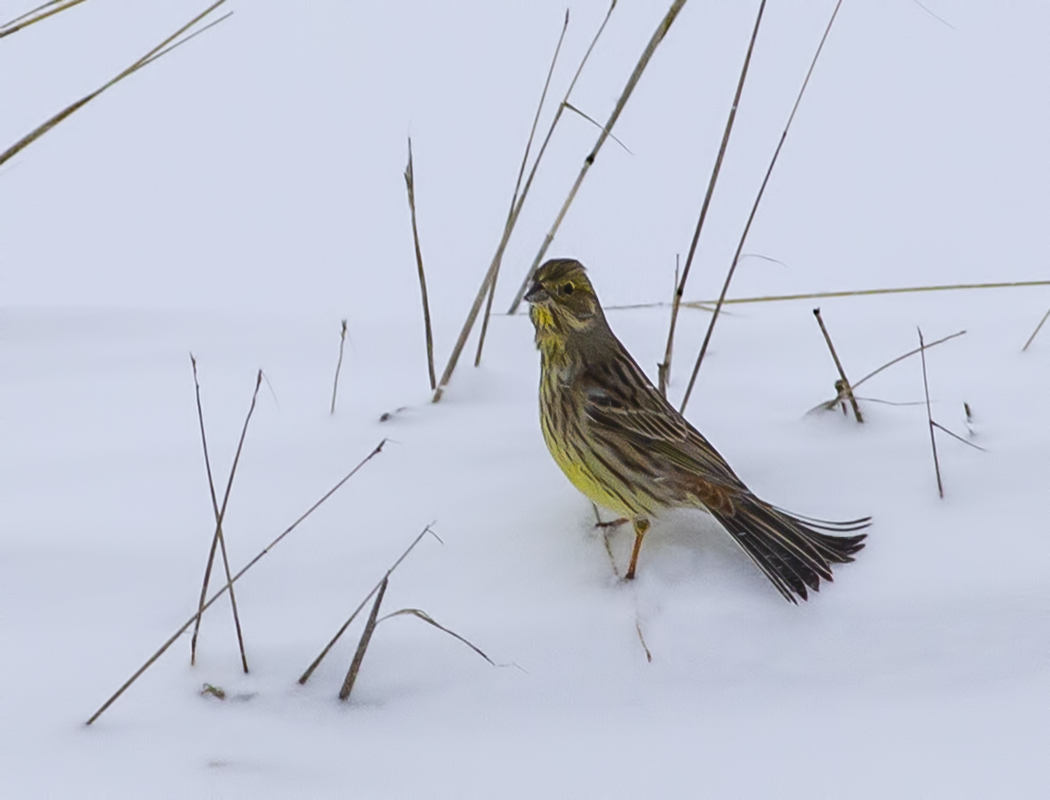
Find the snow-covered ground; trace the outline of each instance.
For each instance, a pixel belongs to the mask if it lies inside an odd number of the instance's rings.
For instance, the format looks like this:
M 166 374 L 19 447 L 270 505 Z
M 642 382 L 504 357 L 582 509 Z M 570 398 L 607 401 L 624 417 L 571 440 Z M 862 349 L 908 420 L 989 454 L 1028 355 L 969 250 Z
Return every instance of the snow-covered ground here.
M 688 414 L 759 495 L 803 514 L 838 519 L 873 514 L 868 548 L 810 603 L 790 607 L 704 514 L 670 514 L 647 538 L 637 582 L 616 580 L 588 505 L 547 456 L 536 419 L 537 358 L 527 317 L 494 316 L 481 369 L 470 345 L 442 403 L 430 404 L 403 167 L 412 135 L 421 241 L 428 275 L 440 370 L 495 247 L 565 6 L 554 3 L 439 5 L 235 2 L 233 18 L 102 96 L 0 169 L 0 794 L 12 797 L 1046 797 L 1050 791 L 1050 525 L 1050 330 L 1019 351 L 1050 304 L 1050 286 L 736 305 L 720 320 Z M 1038 4 L 923 3 L 896 1 L 845 3 L 785 146 L 746 248 L 732 296 L 996 281 L 1048 279 L 1050 10 Z M 685 256 L 754 16 L 755 4 L 692 2 L 675 22 L 615 130 L 593 167 L 550 252 L 584 261 L 606 306 L 667 301 L 677 252 Z M 189 1 L 135 4 L 95 0 L 0 42 L 0 148 L 117 72 L 201 8 Z M 714 297 L 833 3 L 770 3 L 687 297 Z M 190 351 L 198 360 L 209 442 L 220 499 L 259 367 L 266 373 L 223 524 L 234 569 L 247 562 L 387 436 L 386 448 L 236 585 L 251 674 L 242 675 L 227 602 L 206 614 L 195 668 L 184 636 L 90 728 L 82 723 L 193 611 L 214 522 L 195 416 Z M 818 303 L 849 375 L 855 379 L 926 340 L 968 331 L 927 353 L 933 418 L 988 452 L 939 436 L 945 499 L 938 499 L 924 406 L 863 403 L 867 422 L 805 411 L 833 395 L 834 367 L 810 310 Z M 506 257 L 496 307 L 503 312 L 598 132 L 589 121 L 566 115 Z M 391 578 L 383 609 L 420 608 L 488 653 L 498 668 L 419 620 L 396 617 L 379 625 L 349 703 L 335 699 L 364 621 L 359 620 L 303 688 L 295 680 L 408 543 L 433 520 L 443 543 L 426 538 Z M 621 2 L 571 99 L 576 107 L 603 122 L 667 4 Z M 610 323 L 651 375 L 663 354 L 667 307 L 609 310 Z M 575 5 L 551 95 L 559 100 L 607 7 Z M 863 385 L 861 396 L 902 403 L 923 400 L 921 363 L 912 357 Z M 709 316 L 684 309 L 670 394 L 679 399 Z M 336 415 L 328 414 L 342 318 L 349 330 Z M 631 536 L 620 530 L 612 544 L 622 569 Z M 226 701 L 199 694 L 205 682 L 225 689 Z

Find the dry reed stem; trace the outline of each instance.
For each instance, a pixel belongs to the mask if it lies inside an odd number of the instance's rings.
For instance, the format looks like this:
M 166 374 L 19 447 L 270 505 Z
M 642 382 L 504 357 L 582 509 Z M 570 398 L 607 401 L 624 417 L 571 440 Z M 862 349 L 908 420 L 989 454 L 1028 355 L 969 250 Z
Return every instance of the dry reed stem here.
M 698 372 L 709 345 L 713 330 L 735 271 L 739 263 L 744 245 L 772 173 L 804 94 L 842 3 L 842 0 L 838 0 L 814 56 L 779 141 L 770 162 L 749 215 L 729 269 L 726 276 L 720 296 L 713 313 L 679 410 L 684 414 L 697 378 Z
M 191 352 L 190 356 L 193 372 L 199 425 L 212 505 L 216 524 L 202 585 L 198 609 L 202 607 L 206 597 L 217 544 L 220 548 L 227 584 L 232 579 L 222 525 L 249 423 L 253 415 L 262 378 L 262 370 L 258 371 L 257 378 L 248 412 L 246 416 L 227 483 L 221 509 L 217 502 L 205 430 L 196 361 Z M 248 667 L 235 595 L 231 586 L 230 593 L 231 604 L 243 669 L 247 673 Z M 195 664 L 196 649 L 200 620 L 199 614 L 191 641 L 191 665 Z
M 666 392 L 669 381 L 671 345 L 673 337 L 673 332 L 678 304 L 680 300 L 677 294 L 680 281 L 680 254 L 676 253 L 673 296 L 672 306 L 675 308 L 672 314 L 671 331 L 665 356 L 664 361 L 657 364 L 658 380 L 658 390 L 666 399 Z
M 423 262 L 417 227 L 416 210 L 414 188 L 414 176 L 411 137 L 408 141 L 408 162 L 404 173 L 410 210 L 414 246 L 421 292 L 425 331 L 428 372 L 431 391 L 436 390 L 436 379 L 434 363 L 432 328 Z
M 271 542 L 239 571 L 219 590 L 164 643 L 97 711 L 87 720 L 86 725 L 91 725 L 185 632 L 193 625 L 195 621 L 258 562 L 347 482 L 372 459 L 382 451 L 387 439 L 383 439 L 377 446 L 348 473 L 306 511 Z
M 433 402 L 440 401 L 444 388 L 451 378 L 476 319 L 489 287 L 500 267 L 503 255 L 535 176 L 561 115 L 565 101 L 559 108 L 537 155 L 521 193 L 508 218 L 499 244 L 458 337 L 433 397 Z M 610 9 L 580 64 L 566 95 L 566 101 L 582 71 L 615 6 L 615 0 L 613 0 Z
M 840 360 L 821 316 L 819 308 L 815 308 L 813 312 L 828 346 L 841 379 L 841 385 L 837 386 L 839 393 L 848 399 L 852 407 L 858 424 L 864 422 L 858 403 Z
M 507 227 L 516 217 L 515 209 L 517 208 L 520 191 L 525 169 L 534 139 L 540 116 L 544 106 L 552 77 L 569 24 L 569 11 L 566 9 L 562 30 L 555 49 L 527 141 L 512 197 L 510 209 L 504 233 L 509 237 L 510 232 Z M 488 292 L 474 364 L 475 368 L 479 366 L 487 333 L 502 258 L 501 254 L 494 273 L 488 283 Z
M 86 0 L 51 0 L 1 25 L 0 26 L 0 39 L 5 37 L 61 12 L 80 4 Z
M 677 319 L 686 283 L 688 279 L 700 235 L 703 228 L 731 134 L 765 7 L 765 0 L 761 0 L 755 22 L 722 138 L 690 245 L 680 282 L 676 277 L 676 288 L 673 298 L 671 315 L 664 359 L 660 368 L 660 393 L 666 396 L 666 386 L 670 379 L 673 345 Z
M 530 280 L 543 259 L 590 168 L 608 137 L 656 50 L 670 29 L 687 0 L 675 0 L 657 27 L 628 80 L 615 106 L 590 153 L 586 157 L 579 173 L 551 228 L 546 235 L 517 293 L 509 313 L 514 313 L 524 296 Z
M 846 297 L 929 292 L 959 290 L 1033 287 L 1038 286 L 1050 286 L 1050 280 L 1038 280 L 1040 281 L 990 282 L 968 284 L 934 285 L 914 287 L 897 287 L 878 289 L 852 290 L 784 295 L 762 296 L 728 299 L 724 300 L 724 305 L 742 304 Z M 713 301 L 692 301 L 681 304 L 686 307 L 711 305 Z
M 492 666 L 498 666 L 485 652 L 461 635 L 439 623 L 423 610 L 416 608 L 403 608 L 385 615 L 378 620 L 380 623 L 398 616 L 411 616 L 421 620 L 456 639 L 471 649 Z
M 757 303 L 808 300 L 861 296 L 873 296 L 893 294 L 959 290 L 1009 288 L 1020 288 L 1050 285 L 1050 280 L 1040 281 L 993 282 L 970 284 L 937 285 L 914 287 L 900 287 L 879 289 L 851 290 L 735 298 L 726 298 L 721 305 L 740 305 Z M 671 304 L 661 302 L 608 305 L 603 306 L 605 310 L 628 310 L 666 307 Z M 708 311 L 712 310 L 717 300 L 683 301 L 680 307 Z
M 987 452 L 987 449 L 960 436 L 936 421 L 932 421 L 933 426 L 967 446 L 978 450 L 982 452 Z
M 349 697 L 358 674 L 360 666 L 377 624 L 379 610 L 388 585 L 389 575 L 382 579 L 372 608 L 346 676 L 339 692 L 338 696 L 341 701 L 345 701 Z
M 1026 351 L 1047 320 L 1050 316 L 1050 310 L 1049 308 L 1027 341 L 1022 349 L 1022 353 Z
M 397 568 L 427 534 L 431 535 L 440 542 L 440 538 L 432 531 L 432 522 L 421 531 L 387 571 L 383 577 L 362 600 L 357 607 L 315 659 L 298 679 L 299 685 L 304 685 L 309 679 L 321 662 L 372 597 L 376 594 Z
M 932 417 L 928 385 L 928 381 L 925 354 L 925 346 L 922 333 L 921 328 L 917 328 L 920 345 L 919 349 L 921 358 L 925 398 L 925 402 L 927 413 L 929 430 L 939 496 L 943 499 L 944 493 L 936 445 L 935 432 L 935 424 Z
M 347 332 L 347 319 L 341 320 L 341 328 L 339 352 L 336 369 L 334 374 L 333 389 L 330 412 L 330 415 L 334 415 L 336 404 L 338 384 L 340 375 L 341 367 L 343 361 L 345 341 Z
M 915 348 L 887 362 L 863 377 L 850 387 L 854 392 L 861 385 L 881 372 L 906 359 L 917 354 L 922 350 L 931 348 L 965 334 L 965 329 L 927 344 L 921 348 Z M 836 387 L 838 395 L 833 399 L 820 404 L 812 409 L 807 414 L 819 410 L 830 410 L 845 399 L 837 380 Z M 902 406 L 920 404 L 908 402 L 896 403 L 875 398 L 862 397 L 856 399 L 893 406 Z
M 214 4 L 203 11 L 127 68 L 96 90 L 70 105 L 43 123 L 0 154 L 0 166 L 52 129 L 85 105 L 122 80 L 217 24 L 228 18 L 233 12 L 228 13 L 182 39 L 175 41 L 183 34 L 227 1 L 218 0 Z
M 607 25 L 616 6 L 617 0 L 611 0 L 608 10 L 597 30 L 582 59 L 557 110 L 531 169 L 525 187 L 526 193 L 531 184 L 533 179 L 565 109 L 572 107 L 569 102 L 571 94 L 589 58 Z M 511 305 L 508 314 L 514 314 L 524 292 L 520 291 Z M 524 195 L 519 202 L 519 213 L 521 203 L 524 199 Z M 528 285 L 526 280 L 523 285 Z
M 922 349 L 929 349 L 935 346 L 965 334 L 965 329 L 925 345 L 921 348 L 916 348 L 890 361 L 864 376 L 852 386 L 856 388 L 882 371 L 907 358 L 919 353 Z

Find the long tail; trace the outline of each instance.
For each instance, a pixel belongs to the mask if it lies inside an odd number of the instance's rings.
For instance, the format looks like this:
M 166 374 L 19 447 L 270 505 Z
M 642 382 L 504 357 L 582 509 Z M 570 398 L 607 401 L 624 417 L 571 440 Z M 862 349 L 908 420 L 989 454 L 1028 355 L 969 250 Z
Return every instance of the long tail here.
M 817 529 L 843 534 L 867 528 L 871 521 L 870 517 L 844 522 L 833 522 L 803 518 L 771 506 L 751 494 L 734 496 L 732 504 L 709 510 L 786 599 L 793 603 L 808 599 L 807 587 L 819 592 L 820 580 L 833 581 L 831 564 L 852 562 L 854 554 L 864 547 L 865 533 L 849 536 L 824 534 Z

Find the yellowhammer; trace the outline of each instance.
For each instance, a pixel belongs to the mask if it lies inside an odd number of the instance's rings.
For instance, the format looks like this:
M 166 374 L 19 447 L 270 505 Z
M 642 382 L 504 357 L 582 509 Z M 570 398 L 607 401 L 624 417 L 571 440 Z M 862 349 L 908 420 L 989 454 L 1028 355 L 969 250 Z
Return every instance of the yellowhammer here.
M 640 549 L 651 518 L 664 509 L 678 507 L 707 509 L 721 524 L 787 600 L 807 599 L 807 587 L 818 591 L 821 578 L 832 581 L 831 563 L 847 563 L 864 545 L 865 534 L 832 537 L 815 529 L 840 533 L 860 530 L 870 523 L 869 517 L 842 523 L 799 518 L 770 505 L 753 494 L 710 443 L 662 397 L 611 330 L 583 266 L 573 259 L 557 259 L 546 262 L 536 273 L 527 299 L 541 357 L 540 410 L 542 432 L 552 456 L 572 483 L 592 501 L 632 520 L 636 538 L 626 579 L 634 578 Z

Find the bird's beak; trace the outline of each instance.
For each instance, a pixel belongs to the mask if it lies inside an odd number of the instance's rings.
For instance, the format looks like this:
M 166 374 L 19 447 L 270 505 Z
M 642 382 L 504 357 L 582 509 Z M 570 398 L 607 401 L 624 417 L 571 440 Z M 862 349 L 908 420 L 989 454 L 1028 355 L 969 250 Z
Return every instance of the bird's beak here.
M 545 290 L 539 282 L 534 282 L 529 291 L 525 294 L 524 299 L 531 304 L 541 303 L 547 301 L 550 297 L 549 293 Z

